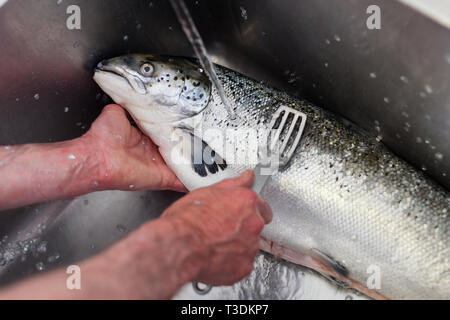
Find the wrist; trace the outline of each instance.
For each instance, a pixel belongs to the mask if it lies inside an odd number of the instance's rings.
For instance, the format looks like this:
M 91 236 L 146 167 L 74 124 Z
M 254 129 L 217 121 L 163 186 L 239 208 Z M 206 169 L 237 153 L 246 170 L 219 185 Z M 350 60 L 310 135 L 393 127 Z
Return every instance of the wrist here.
M 110 160 L 110 156 L 104 150 L 103 146 L 99 144 L 96 140 L 88 136 L 83 136 L 70 141 L 71 145 L 70 149 L 73 154 L 79 154 L 82 165 L 82 170 L 79 171 L 80 176 L 78 178 L 80 182 L 84 184 L 84 188 L 87 189 L 86 192 L 90 192 L 103 190 L 114 189 L 114 171 Z
M 173 278 L 176 287 L 180 287 L 186 283 L 195 280 L 201 272 L 207 260 L 207 253 L 199 233 L 180 217 L 173 217 L 165 218 L 165 217 L 154 221 L 143 227 L 144 234 L 152 234 L 153 241 L 151 245 L 161 246 L 163 255 L 167 258 L 166 263 L 172 268 L 171 272 L 175 277 Z
M 160 219 L 147 223 L 102 254 L 87 263 L 93 275 L 89 286 L 94 295 L 99 297 L 145 299 L 169 299 L 186 283 L 196 279 L 201 270 L 204 259 L 204 254 L 196 234 L 180 220 L 172 219 Z M 108 279 L 103 279 L 100 273 L 107 269 Z

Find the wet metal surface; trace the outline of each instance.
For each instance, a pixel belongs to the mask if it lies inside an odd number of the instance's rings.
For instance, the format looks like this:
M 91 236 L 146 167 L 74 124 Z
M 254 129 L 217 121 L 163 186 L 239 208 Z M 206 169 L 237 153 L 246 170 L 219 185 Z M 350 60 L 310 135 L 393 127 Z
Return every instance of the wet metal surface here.
M 424 168 L 430 176 L 450 189 L 450 62 L 450 32 L 447 28 L 400 2 L 388 0 L 348 0 L 220 1 L 186 1 L 209 52 L 216 62 L 305 98 L 320 106 L 340 114 L 378 137 L 396 153 L 419 168 Z M 5 2 L 0 8 L 0 34 L 2 41 L 0 52 L 0 144 L 59 141 L 76 137 L 86 131 L 108 99 L 91 79 L 93 67 L 103 59 L 131 52 L 150 52 L 162 54 L 193 56 L 192 50 L 177 21 L 168 1 L 126 0 L 35 1 L 18 0 Z M 4 212 L 0 216 L 0 241 L 5 234 L 9 237 L 1 245 L 1 249 L 15 238 L 21 242 L 28 236 L 16 233 L 29 228 L 40 234 L 39 240 L 31 243 L 32 251 L 23 262 L 21 258 L 0 268 L 0 284 L 5 284 L 42 269 L 41 261 L 45 269 L 79 260 L 99 251 L 145 221 L 156 217 L 179 195 L 166 192 L 105 192 L 92 194 L 70 201 L 47 204 Z M 382 29 L 373 31 L 366 28 L 367 7 L 372 4 L 380 5 L 382 13 Z M 81 30 L 69 30 L 66 26 L 68 5 L 78 5 L 81 10 Z M 46 218 L 52 219 L 46 229 L 39 230 L 38 224 Z M 215 287 L 210 294 L 219 292 Z

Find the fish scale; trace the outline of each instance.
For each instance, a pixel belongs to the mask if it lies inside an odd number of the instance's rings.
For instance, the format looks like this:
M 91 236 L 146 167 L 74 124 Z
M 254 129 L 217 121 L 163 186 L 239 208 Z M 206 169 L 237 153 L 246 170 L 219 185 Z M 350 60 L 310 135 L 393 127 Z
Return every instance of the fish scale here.
M 261 194 L 268 202 L 274 213 L 273 221 L 262 231 L 262 249 L 289 261 L 307 266 L 376 298 L 413 299 L 450 299 L 450 234 L 449 230 L 450 194 L 419 171 L 397 157 L 373 137 L 335 115 L 311 104 L 269 87 L 226 68 L 217 66 L 217 74 L 238 118 L 230 119 L 216 91 L 212 87 L 206 108 L 195 116 L 202 131 L 251 128 L 261 130 L 266 128 L 274 112 L 282 105 L 298 110 L 306 114 L 308 119 L 299 145 L 288 165 L 270 177 Z M 176 114 L 177 107 L 163 104 L 153 99 L 150 93 L 141 98 L 123 81 L 118 86 L 119 77 L 129 77 L 126 73 L 119 75 L 103 74 L 101 70 L 96 73 L 96 80 L 104 90 L 129 111 L 143 130 L 157 143 L 166 162 L 191 190 L 237 174 L 256 165 L 257 161 L 235 164 L 228 160 L 231 155 L 218 153 L 228 162 L 225 170 L 199 178 L 189 165 L 179 165 L 170 158 L 170 152 L 191 146 L 173 144 L 163 136 L 175 130 L 181 137 L 187 129 L 175 123 L 146 124 L 163 110 L 173 118 L 182 118 L 183 114 Z M 228 143 L 235 152 L 248 150 L 248 137 L 243 135 L 238 139 L 203 139 L 214 150 L 226 150 Z M 181 66 L 193 74 L 196 67 L 178 58 L 175 66 L 162 58 L 151 56 L 144 59 L 161 64 L 161 69 L 175 70 Z M 135 69 L 133 65 L 126 65 L 121 58 L 110 59 L 110 64 Z M 379 276 L 376 288 L 369 288 L 373 274 Z M 208 87 L 207 78 L 197 75 L 206 91 Z M 151 79 L 140 79 L 152 86 Z M 189 110 L 189 105 L 184 103 L 183 108 Z

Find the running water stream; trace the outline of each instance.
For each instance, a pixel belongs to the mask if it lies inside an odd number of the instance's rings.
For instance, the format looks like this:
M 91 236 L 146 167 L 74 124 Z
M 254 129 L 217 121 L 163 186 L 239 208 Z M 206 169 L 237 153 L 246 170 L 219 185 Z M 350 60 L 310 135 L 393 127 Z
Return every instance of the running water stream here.
M 231 119 L 235 119 L 236 116 L 226 95 L 222 85 L 216 74 L 214 66 L 208 54 L 203 41 L 185 4 L 184 0 L 170 0 L 172 6 L 180 23 L 183 30 L 192 46 L 195 53 L 199 60 L 202 67 L 216 88 L 221 99 Z

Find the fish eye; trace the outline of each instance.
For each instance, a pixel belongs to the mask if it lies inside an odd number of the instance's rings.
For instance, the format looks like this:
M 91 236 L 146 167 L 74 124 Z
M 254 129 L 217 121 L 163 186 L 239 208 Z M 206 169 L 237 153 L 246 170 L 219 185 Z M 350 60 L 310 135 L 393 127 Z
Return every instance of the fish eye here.
M 153 67 L 152 65 L 148 63 L 144 63 L 143 65 L 142 63 L 140 70 L 142 74 L 142 75 L 146 76 L 150 76 L 151 75 L 153 71 Z

